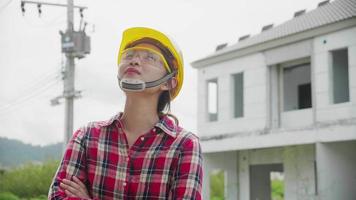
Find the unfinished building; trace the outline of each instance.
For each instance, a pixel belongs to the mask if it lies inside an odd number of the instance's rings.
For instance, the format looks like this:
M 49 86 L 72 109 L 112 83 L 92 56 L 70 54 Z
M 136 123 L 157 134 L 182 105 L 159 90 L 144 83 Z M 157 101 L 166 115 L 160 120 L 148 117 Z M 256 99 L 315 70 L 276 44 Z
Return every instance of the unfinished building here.
M 297 12 L 294 18 L 278 26 L 269 25 L 263 28 L 260 34 L 251 37 L 243 35 L 236 44 L 219 46 L 213 54 L 193 62 L 192 66 L 198 70 L 198 130 L 204 155 L 204 199 L 209 199 L 212 191 L 211 183 L 216 173 L 222 176 L 220 185 L 224 192 L 224 199 L 253 200 L 271 200 L 272 180 L 280 180 L 283 184 L 283 198 L 288 200 L 301 199 L 344 200 L 356 199 L 356 48 L 356 0 L 336 0 L 331 2 L 326 1 L 319 4 L 317 8 L 308 12 Z

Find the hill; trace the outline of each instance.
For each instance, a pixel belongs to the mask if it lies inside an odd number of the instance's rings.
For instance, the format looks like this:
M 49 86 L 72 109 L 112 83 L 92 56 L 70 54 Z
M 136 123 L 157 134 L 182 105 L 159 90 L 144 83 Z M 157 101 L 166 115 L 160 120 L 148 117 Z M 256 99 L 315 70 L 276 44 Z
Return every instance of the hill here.
M 5 138 L 0 136 L 0 168 L 8 168 L 24 164 L 30 162 L 36 163 L 41 162 L 48 160 L 60 160 L 62 155 L 63 143 L 59 143 L 45 146 L 26 144 L 18 140 Z

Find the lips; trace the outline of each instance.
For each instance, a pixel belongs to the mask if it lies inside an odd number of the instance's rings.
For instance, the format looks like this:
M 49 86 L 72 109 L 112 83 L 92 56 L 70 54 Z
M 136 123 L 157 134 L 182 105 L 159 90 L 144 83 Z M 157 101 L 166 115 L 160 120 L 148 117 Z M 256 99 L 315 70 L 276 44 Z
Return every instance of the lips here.
M 130 68 L 130 67 L 126 69 L 124 73 L 126 74 L 127 73 L 132 73 L 141 74 L 137 69 L 133 68 Z

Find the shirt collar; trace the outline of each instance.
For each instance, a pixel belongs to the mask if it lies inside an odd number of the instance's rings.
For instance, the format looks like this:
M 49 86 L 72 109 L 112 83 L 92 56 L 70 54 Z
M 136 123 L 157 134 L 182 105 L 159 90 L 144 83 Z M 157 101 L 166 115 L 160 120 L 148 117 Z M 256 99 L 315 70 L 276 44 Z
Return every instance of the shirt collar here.
M 176 122 L 167 115 L 162 115 L 164 116 L 160 116 L 160 120 L 156 123 L 154 127 L 161 129 L 163 132 L 175 138 L 179 130 L 179 126 L 174 123 Z M 123 113 L 121 112 L 119 112 L 108 120 L 103 122 L 102 125 L 103 126 L 109 126 L 113 124 L 116 121 L 120 120 L 121 117 Z M 156 132 L 159 133 L 161 132 Z

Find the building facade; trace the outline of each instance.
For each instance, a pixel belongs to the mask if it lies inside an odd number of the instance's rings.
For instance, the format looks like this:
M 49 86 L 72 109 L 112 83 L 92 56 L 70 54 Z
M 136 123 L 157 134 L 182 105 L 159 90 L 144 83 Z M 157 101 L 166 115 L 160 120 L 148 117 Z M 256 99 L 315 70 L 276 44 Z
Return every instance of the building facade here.
M 278 26 L 265 26 L 259 34 L 252 37 L 246 36 L 240 38 L 239 42 L 230 46 L 220 44 L 213 54 L 193 62 L 192 66 L 198 70 L 198 130 L 204 155 L 204 199 L 210 199 L 212 174 L 222 171 L 224 178 L 224 199 L 253 200 L 271 200 L 272 179 L 283 179 L 285 200 L 301 199 L 348 200 L 356 199 L 356 0 L 336 0 L 332 2 L 321 2 L 317 8 L 308 12 L 302 11 L 296 12 L 294 18 Z

